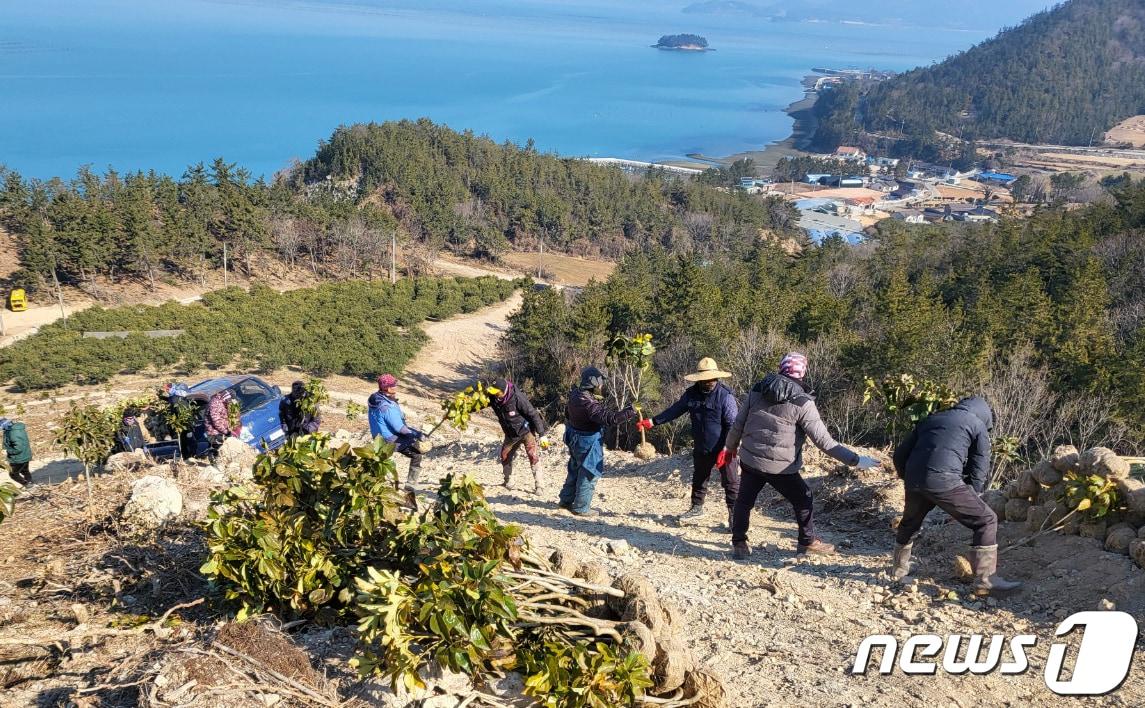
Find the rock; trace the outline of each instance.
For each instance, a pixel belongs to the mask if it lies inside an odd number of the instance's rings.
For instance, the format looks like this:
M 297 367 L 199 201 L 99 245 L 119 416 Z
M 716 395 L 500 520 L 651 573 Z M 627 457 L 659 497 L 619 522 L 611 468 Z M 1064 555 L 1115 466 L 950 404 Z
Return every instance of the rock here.
M 1060 473 L 1065 473 L 1077 466 L 1079 459 L 1079 453 L 1076 447 L 1069 445 L 1060 445 L 1054 449 L 1049 461 L 1053 468 Z
M 1138 529 L 1137 536 L 1137 538 L 1140 539 L 1145 540 L 1145 526 L 1143 526 Z
M 1008 499 L 1004 491 L 995 489 L 993 490 L 988 490 L 983 494 L 982 499 L 995 513 L 999 519 L 1005 519 L 1006 513 L 1006 506 Z
M 1078 533 L 1081 537 L 1097 539 L 1103 541 L 1107 533 L 1107 523 L 1104 521 L 1097 521 L 1095 522 L 1083 523 L 1079 524 Z
M 216 466 L 211 464 L 198 467 L 195 478 L 199 481 L 212 486 L 216 486 L 226 484 L 228 480 L 226 474 Z
M 1145 483 L 1132 479 L 1123 480 L 1119 479 L 1115 481 L 1121 492 L 1126 509 L 1125 515 L 1127 521 L 1137 526 L 1145 526 Z
M 1049 527 L 1048 520 L 1053 511 L 1053 507 L 1042 506 L 1031 506 L 1028 511 L 1026 525 L 1027 530 L 1031 532 L 1036 532 Z
M 111 455 L 103 466 L 103 469 L 107 472 L 114 473 L 127 472 L 149 464 L 149 462 L 142 450 L 130 452 L 122 452 Z
M 134 522 L 146 526 L 158 526 L 179 515 L 183 507 L 183 497 L 178 487 L 172 480 L 154 475 L 147 475 L 136 481 L 132 486 L 131 496 L 124 510 L 124 517 Z
M 1129 555 L 1140 568 L 1145 569 L 1145 538 L 1140 538 L 1130 543 L 1129 550 Z
M 1105 538 L 1104 547 L 1106 551 L 1126 555 L 1129 553 L 1129 546 L 1131 542 L 1137 539 L 1137 534 L 1135 529 L 1129 524 L 1123 523 L 1115 526 L 1109 529 Z
M 1008 483 L 1003 489 L 1005 494 L 1008 499 L 1020 498 L 1018 491 L 1018 484 L 1017 479 Z
M 1131 470 L 1130 464 L 1111 450 L 1103 447 L 1096 447 L 1082 453 L 1079 461 L 1080 465 L 1085 472 L 1110 479 L 1116 479 L 1128 477 Z
M 957 578 L 969 578 L 973 576 L 973 569 L 968 558 L 962 555 L 956 555 L 954 559 L 954 576 Z
M 1058 484 L 1063 480 L 1064 472 L 1058 469 L 1049 461 L 1044 460 L 1033 468 L 1032 474 L 1039 483 L 1046 486 L 1052 486 Z
M 1114 611 L 1116 608 L 1116 604 L 1112 601 L 1106 598 L 1103 598 L 1098 602 L 1097 609 L 1101 611 Z
M 1039 480 L 1035 479 L 1030 470 L 1025 470 L 1019 477 L 1017 487 L 1017 493 L 1019 498 L 1026 499 L 1031 499 L 1037 496 L 1040 490 Z
M 606 542 L 607 552 L 612 555 L 619 556 L 626 556 L 632 551 L 631 547 L 627 541 L 623 540 L 615 540 L 611 539 Z
M 228 437 L 220 447 L 214 464 L 223 471 L 229 481 L 236 482 L 249 481 L 252 477 L 252 468 L 258 453 L 251 447 L 236 437 Z
M 1011 498 L 1007 503 L 1005 509 L 1005 520 L 1013 522 L 1025 521 L 1026 520 L 1031 503 L 1025 499 L 1017 498 Z
M 456 708 L 461 705 L 462 698 L 452 695 L 437 695 L 424 698 L 418 705 L 422 708 Z

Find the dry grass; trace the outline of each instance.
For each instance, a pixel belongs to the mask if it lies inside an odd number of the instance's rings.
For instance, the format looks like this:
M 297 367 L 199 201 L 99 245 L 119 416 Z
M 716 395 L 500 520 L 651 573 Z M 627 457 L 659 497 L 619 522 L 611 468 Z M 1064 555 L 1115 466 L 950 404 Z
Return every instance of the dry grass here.
M 554 253 L 544 253 L 542 269 L 552 274 L 559 285 L 584 286 L 592 279 L 599 281 L 606 280 L 615 268 L 616 264 L 612 262 L 585 259 Z M 535 252 L 531 253 L 513 252 L 505 255 L 504 260 L 515 268 L 525 273 L 535 273 L 538 265 L 539 255 Z
M 1145 147 L 1145 115 L 1138 115 L 1125 120 L 1106 133 L 1105 138 L 1106 142 L 1117 144 L 1127 142 L 1137 147 Z

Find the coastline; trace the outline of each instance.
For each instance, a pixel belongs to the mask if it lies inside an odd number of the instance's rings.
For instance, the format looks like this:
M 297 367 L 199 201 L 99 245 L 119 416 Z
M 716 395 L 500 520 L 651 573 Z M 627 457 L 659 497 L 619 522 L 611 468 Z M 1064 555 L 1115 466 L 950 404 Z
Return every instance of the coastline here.
M 677 165 L 696 167 L 697 163 L 708 165 L 727 166 L 738 160 L 751 159 L 759 166 L 771 169 L 783 158 L 809 154 L 807 150 L 808 144 L 815 131 L 816 125 L 813 109 L 818 99 L 818 93 L 814 88 L 818 74 L 808 74 L 802 81 L 804 96 L 790 104 L 783 111 L 794 120 L 791 135 L 784 139 L 770 143 L 759 150 L 746 151 L 727 156 L 719 157 L 709 156 L 698 153 L 691 153 L 686 156 L 693 162 L 679 161 Z

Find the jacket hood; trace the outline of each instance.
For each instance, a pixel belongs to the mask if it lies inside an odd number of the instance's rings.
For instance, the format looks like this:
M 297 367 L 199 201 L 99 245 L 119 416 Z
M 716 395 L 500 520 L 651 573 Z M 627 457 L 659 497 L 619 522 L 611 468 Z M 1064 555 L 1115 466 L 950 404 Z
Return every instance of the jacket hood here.
M 988 403 L 981 397 L 977 396 L 973 396 L 960 401 L 955 407 L 966 411 L 972 414 L 981 420 L 988 430 L 992 430 L 994 423 L 994 419 L 992 411 Z
M 380 392 L 373 392 L 368 398 L 367 403 L 369 408 L 380 408 L 386 397 Z
M 755 386 L 755 390 L 760 393 L 772 404 L 784 403 L 806 393 L 805 389 L 799 381 L 778 373 L 771 373 Z

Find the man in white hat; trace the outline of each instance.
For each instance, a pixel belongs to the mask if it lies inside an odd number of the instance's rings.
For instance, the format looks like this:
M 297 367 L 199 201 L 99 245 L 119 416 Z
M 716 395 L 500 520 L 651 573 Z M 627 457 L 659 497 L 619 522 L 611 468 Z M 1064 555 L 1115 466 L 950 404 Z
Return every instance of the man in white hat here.
M 685 380 L 693 383 L 676 403 L 655 417 L 640 421 L 637 426 L 647 429 L 675 420 L 687 412 L 690 418 L 693 446 L 694 469 L 690 509 L 678 518 L 684 523 L 694 520 L 702 515 L 707 483 L 729 433 L 737 417 L 738 407 L 735 395 L 721 380 L 730 377 L 730 373 L 721 371 L 713 359 L 706 357 L 699 362 L 696 372 L 685 376 Z M 728 513 L 728 531 L 731 527 L 731 513 L 736 501 L 739 485 L 738 462 L 733 458 L 728 464 L 719 467 Z

